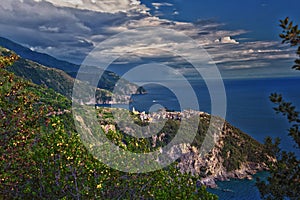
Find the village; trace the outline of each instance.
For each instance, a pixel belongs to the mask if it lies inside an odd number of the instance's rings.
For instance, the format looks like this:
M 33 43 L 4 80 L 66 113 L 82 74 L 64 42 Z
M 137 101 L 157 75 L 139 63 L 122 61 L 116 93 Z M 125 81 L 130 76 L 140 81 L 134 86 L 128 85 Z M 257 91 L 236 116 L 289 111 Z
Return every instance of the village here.
M 132 112 L 134 115 L 138 115 L 141 121 L 144 122 L 157 122 L 161 120 L 167 119 L 174 120 L 178 120 L 180 121 L 185 118 L 186 119 L 187 119 L 193 116 L 198 115 L 198 116 L 205 113 L 193 110 L 185 110 L 181 112 L 172 111 L 168 111 L 165 109 L 161 109 L 156 112 L 152 112 L 146 113 L 145 111 L 141 112 L 137 111 L 133 106 L 132 111 Z

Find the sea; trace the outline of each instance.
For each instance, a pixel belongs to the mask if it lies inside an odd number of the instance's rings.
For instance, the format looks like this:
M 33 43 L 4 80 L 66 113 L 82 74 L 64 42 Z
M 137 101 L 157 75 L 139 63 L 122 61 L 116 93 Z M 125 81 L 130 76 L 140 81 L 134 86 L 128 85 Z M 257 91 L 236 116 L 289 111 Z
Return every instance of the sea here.
M 269 101 L 270 94 L 275 92 L 282 95 L 285 100 L 292 102 L 300 112 L 300 77 L 290 77 L 288 78 L 268 78 L 246 79 L 225 79 L 224 83 L 226 94 L 226 104 L 227 109 L 225 119 L 230 123 L 260 142 L 264 143 L 264 138 L 268 136 L 274 137 L 278 137 L 282 140 L 280 146 L 283 150 L 295 152 L 300 158 L 300 150 L 295 148 L 295 144 L 292 139 L 288 136 L 288 132 L 289 124 L 284 116 L 275 113 L 273 108 L 275 105 Z M 181 108 L 181 104 L 177 97 L 183 94 L 188 90 L 193 89 L 198 99 L 200 110 L 211 114 L 211 101 L 210 92 L 203 80 L 190 80 L 191 88 L 185 88 L 184 84 L 176 81 L 168 82 L 168 84 L 156 84 L 154 83 L 142 85 L 148 93 L 141 95 L 133 95 L 131 103 L 126 108 L 131 109 L 135 108 L 136 110 L 150 112 L 154 109 L 163 107 L 169 110 L 179 111 L 186 108 Z M 259 200 L 260 196 L 258 190 L 255 185 L 255 178 L 252 180 L 233 180 L 222 182 L 217 182 L 219 188 L 215 189 L 209 189 L 209 191 L 219 196 L 219 200 Z M 255 175 L 266 179 L 268 172 L 262 172 Z M 189 101 L 189 96 L 185 96 L 185 101 Z

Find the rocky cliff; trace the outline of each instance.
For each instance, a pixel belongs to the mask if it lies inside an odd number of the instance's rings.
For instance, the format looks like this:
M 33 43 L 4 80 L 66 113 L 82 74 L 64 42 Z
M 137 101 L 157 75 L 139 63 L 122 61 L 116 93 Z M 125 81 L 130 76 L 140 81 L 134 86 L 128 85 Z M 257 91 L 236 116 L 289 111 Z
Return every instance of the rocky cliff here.
M 220 180 L 222 181 L 234 178 L 239 179 L 251 179 L 253 174 L 259 171 L 267 170 L 266 162 L 273 159 L 267 155 L 264 145 L 260 143 L 234 126 L 223 120 L 224 123 L 222 127 L 213 127 L 217 125 L 212 124 L 213 135 L 217 136 L 213 147 L 207 152 L 203 154 L 201 147 L 211 120 L 211 116 L 209 114 L 201 112 L 193 111 L 193 114 L 199 115 L 200 121 L 197 134 L 194 140 L 191 144 L 185 143 L 180 144 L 180 148 L 174 148 L 169 155 L 171 159 L 179 150 L 183 156 L 178 159 L 178 167 L 182 173 L 189 173 L 199 178 L 199 183 L 211 187 L 217 187 L 215 180 Z M 148 139 L 148 146 L 151 146 L 152 151 L 161 148 L 170 142 L 174 138 L 181 123 L 181 117 L 184 113 L 176 112 L 165 112 L 148 114 L 136 112 L 131 115 L 137 124 L 144 126 L 150 123 L 155 123 L 156 119 L 160 118 L 164 118 L 167 120 L 164 126 L 159 133 Z M 125 133 L 118 129 L 118 125 L 114 124 L 113 119 L 104 114 L 103 111 L 110 112 L 107 108 L 103 108 L 98 111 L 100 112 L 101 124 L 107 124 L 103 127 L 106 133 L 110 130 L 120 132 L 125 136 L 121 140 L 127 137 Z
M 227 123 L 225 123 L 218 140 L 212 150 L 208 154 L 201 156 L 199 151 L 199 147 L 192 145 L 188 147 L 188 151 L 180 158 L 178 166 L 183 173 L 190 173 L 199 177 L 200 183 L 210 187 L 217 187 L 215 180 L 225 181 L 231 179 L 252 179 L 252 175 L 260 171 L 267 170 L 267 165 L 264 163 L 271 158 L 265 153 L 263 145 L 259 143 L 249 136 Z

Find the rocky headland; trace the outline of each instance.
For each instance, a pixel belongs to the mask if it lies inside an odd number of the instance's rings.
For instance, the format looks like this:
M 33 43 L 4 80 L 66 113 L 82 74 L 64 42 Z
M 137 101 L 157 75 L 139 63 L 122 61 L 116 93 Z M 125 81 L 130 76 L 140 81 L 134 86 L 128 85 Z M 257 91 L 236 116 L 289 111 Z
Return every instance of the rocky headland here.
M 214 146 L 209 151 L 204 154 L 201 149 L 202 143 L 210 122 L 211 116 L 207 113 L 195 111 L 177 112 L 168 112 L 164 111 L 150 114 L 149 113 L 134 111 L 132 114 L 133 118 L 141 123 L 154 123 L 159 119 L 167 119 L 169 124 L 164 127 L 159 134 L 155 135 L 150 139 L 151 145 L 154 148 L 159 148 L 170 141 L 174 134 L 174 132 L 169 127 L 170 123 L 173 128 L 180 125 L 182 117 L 189 117 L 196 114 L 200 116 L 200 122 L 198 132 L 192 144 L 181 144 L 180 152 L 183 156 L 178 159 L 178 167 L 182 173 L 189 173 L 195 176 L 199 177 L 199 184 L 205 185 L 212 188 L 217 187 L 216 181 L 226 181 L 232 179 L 252 179 L 252 175 L 253 175 L 260 171 L 268 170 L 266 163 L 269 161 L 276 161 L 268 155 L 263 144 L 260 143 L 237 128 L 233 126 L 224 120 L 223 127 L 215 127 L 212 123 L 213 130 L 212 134 L 217 136 Z M 110 124 L 104 123 L 103 128 L 106 132 L 109 130 L 117 131 L 118 127 L 110 121 Z M 174 150 L 174 154 L 178 153 L 178 149 Z M 175 156 L 171 153 L 170 157 Z

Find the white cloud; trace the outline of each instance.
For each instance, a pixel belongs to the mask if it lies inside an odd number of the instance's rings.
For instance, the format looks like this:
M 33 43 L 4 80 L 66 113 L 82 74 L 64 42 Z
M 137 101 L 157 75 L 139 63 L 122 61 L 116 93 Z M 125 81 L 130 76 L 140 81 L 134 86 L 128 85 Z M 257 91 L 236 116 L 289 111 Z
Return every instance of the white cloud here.
M 152 5 L 156 10 L 157 8 L 157 10 L 161 8 L 159 7 L 165 6 L 169 6 L 167 7 L 173 6 L 173 4 L 164 2 L 165 3 L 159 3 L 156 2 L 152 3 Z
M 99 12 L 113 13 L 135 11 L 141 13 L 147 13 L 148 9 L 143 5 L 142 5 L 140 1 L 136 0 L 97 0 L 99 1 L 93 0 L 44 0 L 56 5 L 54 6 L 65 7 L 69 7 L 78 9 L 89 10 Z
M 247 63 L 243 62 L 239 62 L 231 63 L 227 65 L 224 66 L 223 69 L 230 70 L 245 69 L 258 68 L 262 68 L 266 66 L 270 65 L 270 63 L 265 61 L 257 60 L 256 61 L 248 62 Z
M 41 31 L 47 32 L 51 32 L 56 33 L 60 31 L 60 28 L 58 27 L 49 27 L 42 25 L 44 26 L 40 26 L 39 29 Z
M 274 64 L 274 62 L 291 60 L 294 56 L 290 49 L 281 46 L 280 42 L 264 41 L 257 41 L 255 42 L 244 42 L 237 45 L 231 46 L 222 46 L 222 45 L 211 47 L 208 51 L 212 57 L 215 63 L 221 68 L 226 70 L 239 69 L 259 68 L 267 67 Z
M 174 15 L 179 15 L 179 12 L 177 11 L 175 11 L 171 14 Z
M 260 50 L 260 49 L 256 51 L 259 53 L 271 53 L 278 52 L 282 52 L 282 50 L 280 49 L 268 49 Z
M 230 36 L 226 36 L 224 37 L 223 37 L 214 41 L 217 43 L 228 44 L 228 43 L 233 44 L 238 44 L 240 43 L 235 40 L 233 38 L 232 40 Z

